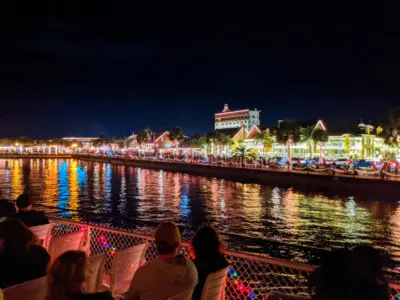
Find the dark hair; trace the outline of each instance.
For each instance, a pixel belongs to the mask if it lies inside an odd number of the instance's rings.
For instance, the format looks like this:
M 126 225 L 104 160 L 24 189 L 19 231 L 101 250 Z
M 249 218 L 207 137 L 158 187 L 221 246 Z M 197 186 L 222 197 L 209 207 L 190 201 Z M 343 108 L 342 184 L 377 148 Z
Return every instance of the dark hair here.
M 81 251 L 67 251 L 60 255 L 49 268 L 47 276 L 48 282 L 48 287 L 47 300 L 65 300 L 70 299 L 82 293 L 83 291 L 83 284 L 86 275 L 85 273 L 87 266 L 86 254 Z
M 217 256 L 221 254 L 220 247 L 220 241 L 217 232 L 212 227 L 208 226 L 204 226 L 197 231 L 192 240 L 192 245 L 196 259 L 205 259 Z
M 22 209 L 27 207 L 33 203 L 31 197 L 28 193 L 24 193 L 20 195 L 19 195 L 16 201 L 16 204 L 18 208 Z
M 15 256 L 22 255 L 28 251 L 30 247 L 36 242 L 36 238 L 34 234 L 21 221 L 14 219 L 6 219 L 0 223 L 0 239 L 2 242 L 2 246 L 1 257 Z
M 0 200 L 0 217 L 9 217 L 13 216 L 16 212 L 16 208 L 14 203 L 7 200 Z
M 351 254 L 349 250 L 345 249 L 335 250 L 326 254 L 322 262 L 320 267 L 313 271 L 309 278 L 308 283 L 309 292 L 313 299 L 333 299 L 331 300 L 347 299 L 350 294 L 351 272 Z
M 382 272 L 383 268 L 383 264 L 381 255 L 379 251 L 371 246 L 367 245 L 359 245 L 354 247 L 352 251 L 352 255 L 353 257 L 352 261 L 354 269 L 354 273 L 357 278 L 361 279 L 361 278 L 373 281 L 379 278 L 383 278 L 383 274 Z

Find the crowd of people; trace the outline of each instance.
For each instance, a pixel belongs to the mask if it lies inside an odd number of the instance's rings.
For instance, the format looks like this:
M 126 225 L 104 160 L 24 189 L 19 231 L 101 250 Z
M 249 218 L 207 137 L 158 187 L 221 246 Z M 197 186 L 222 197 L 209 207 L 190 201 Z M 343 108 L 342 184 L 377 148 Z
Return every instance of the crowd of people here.
M 16 205 L 7 201 L 0 201 L 0 288 L 2 289 L 47 275 L 47 292 L 45 300 L 113 300 L 112 295 L 106 291 L 89 294 L 85 292 L 85 282 L 87 275 L 88 260 L 85 253 L 81 251 L 68 251 L 57 257 L 51 265 L 51 259 L 46 249 L 39 245 L 37 239 L 29 227 L 48 223 L 49 221 L 43 213 L 32 209 L 32 201 L 28 194 L 23 194 L 15 201 Z M 195 234 L 191 242 L 193 255 L 191 259 L 180 254 L 181 234 L 178 226 L 172 222 L 166 222 L 159 225 L 154 234 L 158 257 L 140 267 L 135 273 L 125 296 L 126 300 L 166 299 L 180 294 L 179 299 L 201 299 L 204 284 L 209 274 L 228 267 L 229 263 L 222 252 L 219 238 L 215 230 L 209 226 L 201 227 Z M 309 297 L 296 297 L 272 292 L 267 299 L 324 299 L 329 300 L 348 299 L 389 300 L 388 282 L 384 278 L 380 252 L 369 246 L 361 245 L 349 250 L 345 249 L 331 252 L 308 279 Z

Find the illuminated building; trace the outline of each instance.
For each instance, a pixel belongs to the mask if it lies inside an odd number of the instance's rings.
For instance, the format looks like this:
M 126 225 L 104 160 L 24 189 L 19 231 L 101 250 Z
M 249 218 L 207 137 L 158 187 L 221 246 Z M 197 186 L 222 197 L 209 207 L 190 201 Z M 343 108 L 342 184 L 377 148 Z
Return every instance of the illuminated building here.
M 89 143 L 99 139 L 99 137 L 63 137 L 62 140 L 75 142 L 82 143 Z
M 393 150 L 384 143 L 384 139 L 377 134 L 379 126 L 374 133 L 374 127 L 371 125 L 366 125 L 361 122 L 359 125 L 360 132 L 356 134 L 354 133 L 329 133 L 328 141 L 324 143 L 322 149 L 324 157 L 331 159 L 349 158 L 350 157 L 362 159 L 373 158 L 379 157 L 383 152 Z M 274 142 L 267 147 L 256 139 L 257 134 L 265 131 L 269 132 L 274 140 L 274 132 L 279 129 L 273 126 L 258 126 L 251 127 L 246 136 L 242 141 L 247 147 L 255 150 L 259 156 L 274 157 L 287 157 L 287 146 Z M 292 145 L 292 157 L 299 158 L 303 158 L 318 157 L 320 149 L 317 144 L 312 142 L 311 149 L 307 142 L 299 142 Z M 328 130 L 326 126 L 321 119 L 314 125 L 314 129 Z
M 126 144 L 128 145 L 127 151 L 137 151 L 145 153 L 159 153 L 160 155 L 164 154 L 169 153 L 177 155 L 184 155 L 189 156 L 195 154 L 201 154 L 201 149 L 194 147 L 185 145 L 179 141 L 175 139 L 171 139 L 169 131 L 163 131 L 165 132 L 158 133 L 154 132 L 150 133 L 146 141 L 139 143 L 137 135 L 133 134 L 127 138 Z
M 237 128 L 241 128 L 243 125 L 249 131 L 254 125 L 260 125 L 260 111 L 256 109 L 252 110 L 248 109 L 231 111 L 229 109 L 228 104 L 225 104 L 222 113 L 215 113 L 215 124 L 214 128 L 217 130 L 220 129 Z

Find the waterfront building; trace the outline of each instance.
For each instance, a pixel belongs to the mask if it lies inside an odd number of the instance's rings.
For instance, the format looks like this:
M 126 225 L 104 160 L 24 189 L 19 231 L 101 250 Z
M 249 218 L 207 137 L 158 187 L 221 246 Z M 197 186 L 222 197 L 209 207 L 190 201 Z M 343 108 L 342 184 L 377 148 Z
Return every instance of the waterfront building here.
M 355 158 L 364 159 L 379 159 L 385 151 L 393 151 L 390 147 L 384 143 L 384 139 L 378 135 L 383 130 L 379 125 L 376 129 L 371 125 L 366 125 L 360 122 L 359 127 L 359 133 L 329 133 L 328 141 L 320 147 L 312 141 L 307 142 L 305 141 L 296 143 L 291 145 L 292 153 L 292 157 L 297 158 L 307 158 L 318 157 L 321 151 L 323 151 L 322 156 L 328 159 Z M 278 126 L 270 126 L 254 125 L 248 132 L 242 142 L 249 148 L 253 149 L 257 152 L 258 156 L 271 157 L 288 157 L 287 146 L 277 143 L 275 137 L 276 130 L 279 130 L 279 123 Z M 270 145 L 265 145 L 257 139 L 257 135 L 263 132 L 267 132 L 273 141 Z M 321 129 L 327 131 L 327 127 L 322 120 L 318 120 L 314 125 L 314 129 Z M 309 126 L 311 124 L 301 123 L 301 127 Z
M 62 140 L 72 142 L 83 143 L 81 144 L 89 143 L 93 142 L 99 139 L 99 137 L 63 137 Z
M 143 141 L 138 140 L 138 135 L 133 133 L 132 135 L 127 138 L 126 142 L 128 146 L 125 150 L 130 151 L 138 151 L 142 153 L 152 154 L 155 153 L 159 154 L 161 157 L 166 154 L 182 155 L 186 156 L 197 155 L 201 155 L 201 148 L 193 147 L 186 145 L 182 142 L 171 138 L 168 130 L 163 132 L 153 132 L 149 133 L 148 137 Z
M 169 149 L 178 148 L 179 146 L 179 141 L 172 139 L 170 139 L 170 135 L 168 131 L 163 131 L 165 132 L 151 132 L 149 138 L 145 141 L 141 143 L 139 143 L 139 149 L 144 151 L 145 152 L 154 152 L 162 150 Z
M 247 109 L 230 111 L 228 104 L 225 104 L 222 112 L 215 114 L 215 122 L 214 129 L 216 130 L 232 128 L 240 128 L 245 125 L 246 130 L 250 130 L 254 125 L 260 125 L 260 111 L 256 109 L 253 110 Z

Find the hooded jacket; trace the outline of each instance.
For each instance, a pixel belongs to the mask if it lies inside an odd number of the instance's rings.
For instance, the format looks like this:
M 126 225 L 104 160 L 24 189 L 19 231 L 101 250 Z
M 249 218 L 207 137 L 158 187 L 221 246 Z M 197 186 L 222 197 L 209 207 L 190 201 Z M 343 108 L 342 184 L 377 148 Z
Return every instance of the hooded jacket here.
M 181 295 L 180 300 L 190 299 L 193 291 L 198 282 L 198 277 L 196 268 L 192 261 L 187 259 L 181 255 L 180 255 L 168 260 L 157 258 L 138 269 L 133 278 L 129 289 L 125 297 L 125 300 L 164 300 L 169 297 Z

